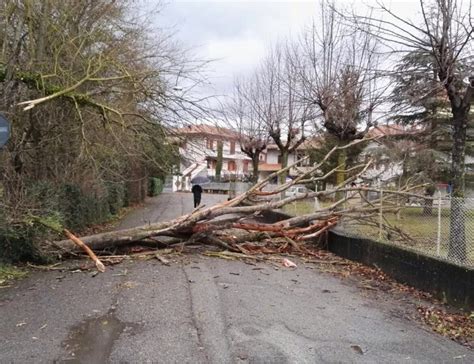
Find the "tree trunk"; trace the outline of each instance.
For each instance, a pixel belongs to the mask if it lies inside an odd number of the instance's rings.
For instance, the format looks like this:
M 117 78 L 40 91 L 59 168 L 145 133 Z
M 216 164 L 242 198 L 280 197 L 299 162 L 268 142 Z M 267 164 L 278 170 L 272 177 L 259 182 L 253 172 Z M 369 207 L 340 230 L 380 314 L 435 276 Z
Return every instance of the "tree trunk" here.
M 259 163 L 259 154 L 254 154 L 253 158 L 252 159 L 252 177 L 251 179 L 252 183 L 257 183 L 258 181 Z
M 281 168 L 286 168 L 288 165 L 288 152 L 287 150 L 283 150 L 282 152 L 281 150 Z M 288 172 L 284 172 L 279 175 L 279 182 L 280 184 L 284 184 L 286 181 L 286 177 L 288 176 Z
M 452 159 L 451 171 L 453 188 L 451 202 L 450 227 L 449 250 L 448 257 L 461 262 L 465 261 L 466 257 L 465 222 L 464 199 L 465 177 L 465 159 L 466 135 L 468 116 L 468 108 L 460 109 L 453 108 L 453 136 Z
M 216 171 L 216 180 L 220 182 L 222 169 L 223 163 L 223 143 L 222 141 L 218 141 L 217 144 L 217 152 Z
M 345 173 L 347 158 L 346 150 L 345 149 L 341 149 L 338 154 L 338 170 L 336 173 L 336 185 L 339 185 L 343 184 L 346 178 Z M 343 192 L 338 192 L 336 195 L 336 199 L 339 200 L 343 198 Z
M 425 199 L 424 201 L 423 208 L 423 215 L 426 216 L 430 216 L 432 215 L 433 205 L 433 200 L 429 199 Z
M 282 151 L 281 152 L 281 168 L 286 168 L 288 165 L 288 151 L 286 150 Z M 279 184 L 283 184 L 286 183 L 286 178 L 288 175 L 288 171 L 285 171 L 279 175 Z M 286 196 L 286 190 L 285 190 L 281 192 L 281 199 L 284 199 Z
M 140 241 L 154 235 L 155 233 L 172 225 L 174 221 L 169 222 L 159 223 L 122 230 L 102 233 L 81 238 L 82 243 L 83 242 L 93 250 L 102 250 L 111 246 L 118 247 Z M 64 250 L 75 251 L 81 250 L 70 240 L 57 241 L 57 245 L 62 247 Z

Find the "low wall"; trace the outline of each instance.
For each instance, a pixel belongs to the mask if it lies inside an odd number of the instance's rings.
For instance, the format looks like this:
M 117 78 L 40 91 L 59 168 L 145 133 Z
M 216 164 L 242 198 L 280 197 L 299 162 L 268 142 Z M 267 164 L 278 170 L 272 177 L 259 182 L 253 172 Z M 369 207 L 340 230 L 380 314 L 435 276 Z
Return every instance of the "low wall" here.
M 474 269 L 463 267 L 432 257 L 421 254 L 411 250 L 378 242 L 368 239 L 347 235 L 331 230 L 328 241 L 328 250 L 339 256 L 368 265 L 375 265 L 394 279 L 401 282 L 430 293 L 439 299 L 452 305 L 470 310 L 474 309 Z
M 230 192 L 236 195 L 246 192 L 251 186 L 251 183 L 239 182 L 209 182 L 211 183 L 202 184 L 203 191 L 210 193 L 221 193 L 225 194 Z

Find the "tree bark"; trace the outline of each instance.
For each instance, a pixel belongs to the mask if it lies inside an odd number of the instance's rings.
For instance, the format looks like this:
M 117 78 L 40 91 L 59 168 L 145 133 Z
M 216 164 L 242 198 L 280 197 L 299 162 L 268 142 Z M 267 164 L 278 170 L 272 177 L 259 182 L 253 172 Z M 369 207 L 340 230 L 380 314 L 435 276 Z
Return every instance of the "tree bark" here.
M 338 170 L 336 173 L 336 185 L 342 185 L 346 179 L 345 172 L 347 161 L 347 154 L 345 149 L 340 149 L 338 155 Z M 343 196 L 343 192 L 338 192 L 336 195 L 336 200 L 340 200 Z
M 281 156 L 281 167 L 282 169 L 287 167 L 288 165 L 288 150 L 280 150 Z M 280 184 L 284 184 L 286 181 L 286 177 L 288 176 L 288 172 L 286 170 L 285 172 L 280 174 L 279 177 L 279 182 Z
M 283 149 L 285 150 L 281 150 L 281 167 L 282 169 L 287 167 L 288 163 L 288 155 L 289 153 L 287 149 Z M 286 171 L 282 173 L 279 176 L 279 184 L 282 185 L 286 183 L 286 179 L 288 175 L 288 171 L 284 170 Z M 281 191 L 281 199 L 284 199 L 286 196 L 286 190 Z
M 258 181 L 259 163 L 259 155 L 261 154 L 254 154 L 253 158 L 252 159 L 252 179 L 251 177 L 252 183 L 257 183 Z
M 82 237 L 81 240 L 89 247 L 93 250 L 102 250 L 111 246 L 119 247 L 140 241 L 154 235 L 154 233 L 171 225 L 173 222 L 166 222 L 151 225 L 117 231 L 108 232 Z M 70 240 L 57 241 L 57 245 L 69 251 L 77 251 L 81 249 Z
M 217 144 L 217 152 L 216 171 L 216 180 L 220 182 L 222 169 L 223 163 L 223 143 L 222 141 L 218 141 Z

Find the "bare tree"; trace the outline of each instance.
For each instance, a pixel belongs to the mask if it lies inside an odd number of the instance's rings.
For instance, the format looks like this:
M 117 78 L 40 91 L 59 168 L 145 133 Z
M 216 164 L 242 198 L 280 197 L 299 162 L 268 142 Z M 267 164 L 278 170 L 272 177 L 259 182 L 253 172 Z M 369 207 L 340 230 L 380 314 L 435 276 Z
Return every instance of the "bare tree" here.
M 246 78 L 236 78 L 234 81 L 234 91 L 232 96 L 229 101 L 225 104 L 223 112 L 224 118 L 231 129 L 237 131 L 241 151 L 251 159 L 252 163 L 252 182 L 256 183 L 258 180 L 258 176 L 260 157 L 261 153 L 266 149 L 269 140 L 268 125 L 265 118 L 265 114 L 261 110 L 261 106 L 259 96 L 258 84 L 255 77 L 250 77 Z
M 417 23 L 406 19 L 380 2 L 378 11 L 383 14 L 378 18 L 357 15 L 347 16 L 357 30 L 377 36 L 390 50 L 388 54 L 396 57 L 413 51 L 425 53 L 433 60 L 433 69 L 425 76 L 429 78 L 431 73 L 435 73 L 439 83 L 444 89 L 450 105 L 453 142 L 451 156 L 451 171 L 453 187 L 453 197 L 460 198 L 453 201 L 451 208 L 451 227 L 449 256 L 462 261 L 466 258 L 464 205 L 463 200 L 465 187 L 465 157 L 468 116 L 474 94 L 474 56 L 472 3 L 452 0 L 434 0 L 429 2 L 420 0 L 419 4 L 423 20 Z
M 259 107 L 265 117 L 270 136 L 280 151 L 281 166 L 284 170 L 288 164 L 288 156 L 298 148 L 306 139 L 305 132 L 309 122 L 314 118 L 311 105 L 302 101 L 299 88 L 298 72 L 300 65 L 297 45 L 287 42 L 278 44 L 271 50 L 259 69 L 256 76 L 259 87 Z M 279 177 L 281 185 L 285 182 L 288 173 L 282 173 Z
M 333 4 L 322 0 L 320 10 L 320 20 L 303 33 L 301 40 L 302 57 L 304 61 L 304 66 L 299 73 L 304 92 L 302 95 L 307 103 L 319 109 L 319 115 L 323 127 L 342 144 L 358 139 L 363 138 L 374 123 L 373 116 L 375 108 L 381 103 L 385 89 L 381 83 L 377 84 L 377 70 L 379 62 L 377 51 L 378 43 L 376 38 L 367 33 L 355 31 L 343 23 Z M 343 149 L 339 151 L 338 160 L 341 171 L 336 175 L 337 184 L 344 182 L 347 156 L 347 150 Z

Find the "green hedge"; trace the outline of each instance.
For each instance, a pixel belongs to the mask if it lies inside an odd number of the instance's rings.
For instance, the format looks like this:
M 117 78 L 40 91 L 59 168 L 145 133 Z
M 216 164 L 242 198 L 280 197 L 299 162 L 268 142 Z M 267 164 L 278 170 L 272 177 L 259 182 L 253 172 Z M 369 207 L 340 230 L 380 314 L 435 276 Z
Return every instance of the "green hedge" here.
M 21 261 L 43 262 L 45 259 L 40 252 L 34 240 L 37 239 L 38 235 L 44 236 L 44 228 L 35 226 L 31 224 L 10 225 L 3 214 L 0 218 L 0 263 L 5 263 Z
M 126 188 L 124 183 L 106 183 L 103 187 L 104 192 L 100 195 L 80 189 L 77 185 L 71 184 L 54 185 L 50 182 L 39 181 L 31 184 L 27 189 L 27 194 L 26 198 L 34 208 L 30 209 L 32 215 L 48 221 L 57 226 L 63 226 L 72 230 L 79 231 L 89 226 L 106 222 L 122 208 L 128 204 L 126 196 Z M 35 261 L 41 260 L 41 255 L 35 243 L 48 238 L 55 238 L 50 231 L 26 214 L 21 218 L 16 218 L 14 225 L 8 217 L 8 211 L 0 211 L 0 261 L 12 262 L 24 260 Z
M 149 179 L 149 184 L 148 193 L 150 197 L 158 196 L 163 190 L 163 186 L 164 186 L 162 178 L 152 177 L 150 178 Z

